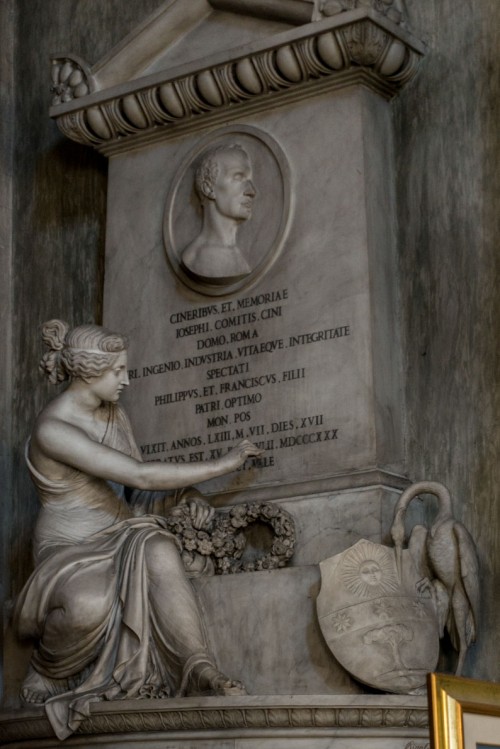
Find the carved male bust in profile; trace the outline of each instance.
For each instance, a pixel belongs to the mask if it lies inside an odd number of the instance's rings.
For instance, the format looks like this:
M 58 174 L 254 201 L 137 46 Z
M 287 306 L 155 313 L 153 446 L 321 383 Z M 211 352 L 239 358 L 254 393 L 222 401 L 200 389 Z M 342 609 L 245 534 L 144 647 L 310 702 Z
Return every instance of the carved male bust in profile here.
M 237 234 L 239 226 L 250 218 L 256 193 L 252 180 L 252 169 L 249 157 L 245 150 L 238 144 L 224 144 L 205 151 L 201 156 L 195 175 L 195 188 L 202 207 L 203 215 L 202 229 L 196 238 L 183 250 L 181 260 L 182 266 L 192 277 L 205 283 L 220 284 L 230 283 L 241 279 L 250 273 L 252 269 L 237 244 Z

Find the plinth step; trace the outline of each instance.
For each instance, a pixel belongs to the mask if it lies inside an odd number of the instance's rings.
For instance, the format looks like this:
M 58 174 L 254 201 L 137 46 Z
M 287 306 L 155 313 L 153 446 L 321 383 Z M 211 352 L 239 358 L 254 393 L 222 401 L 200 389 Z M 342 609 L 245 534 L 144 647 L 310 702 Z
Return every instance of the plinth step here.
M 284 696 L 198 697 L 180 699 L 134 700 L 94 703 L 91 707 L 91 715 L 81 723 L 76 734 L 62 742 L 55 738 L 43 708 L 27 708 L 0 714 L 0 745 L 14 749 L 52 749 L 56 747 L 104 747 L 110 749 L 147 747 L 153 749 L 282 749 L 406 749 L 429 749 L 427 698 L 395 695 L 324 695 Z

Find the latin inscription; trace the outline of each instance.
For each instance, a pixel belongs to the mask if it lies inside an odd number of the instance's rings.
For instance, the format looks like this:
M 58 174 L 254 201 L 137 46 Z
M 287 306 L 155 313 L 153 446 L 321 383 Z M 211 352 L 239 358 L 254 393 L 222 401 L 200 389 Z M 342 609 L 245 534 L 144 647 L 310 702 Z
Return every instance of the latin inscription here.
M 217 302 L 196 308 L 172 312 L 168 322 L 175 329 L 175 339 L 185 339 L 189 349 L 182 358 L 148 363 L 129 371 L 130 379 L 158 378 L 161 385 L 152 396 L 154 406 L 162 409 L 182 403 L 193 412 L 189 424 L 199 423 L 199 432 L 177 439 L 147 443 L 140 446 L 143 459 L 185 463 L 220 457 L 242 439 L 247 438 L 253 441 L 264 451 L 261 457 L 247 461 L 243 470 L 274 467 L 281 451 L 310 449 L 319 443 L 335 443 L 343 438 L 332 413 L 284 414 L 281 420 L 261 419 L 279 395 L 285 410 L 293 411 L 295 387 L 305 387 L 311 374 L 307 346 L 332 346 L 352 335 L 351 327 L 343 321 L 335 327 L 300 330 L 293 334 L 273 335 L 279 328 L 275 320 L 285 319 L 290 301 L 289 290 L 285 288 L 224 302 Z M 196 371 L 196 386 L 182 388 L 182 371 Z M 287 363 L 296 365 L 286 369 L 280 368 L 284 349 L 293 350 L 293 357 L 286 356 Z M 169 381 L 178 385 L 169 390 Z M 269 365 L 269 371 L 257 371 Z

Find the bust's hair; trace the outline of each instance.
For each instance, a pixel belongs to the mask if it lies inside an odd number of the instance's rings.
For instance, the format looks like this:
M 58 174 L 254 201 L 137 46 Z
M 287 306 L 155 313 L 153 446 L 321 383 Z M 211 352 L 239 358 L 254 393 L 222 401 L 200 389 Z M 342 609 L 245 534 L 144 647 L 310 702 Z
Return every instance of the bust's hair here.
M 195 173 L 194 183 L 196 192 L 202 204 L 207 199 L 207 194 L 212 190 L 220 170 L 220 165 L 217 157 L 222 153 L 231 153 L 238 152 L 248 159 L 248 154 L 242 146 L 233 142 L 232 144 L 224 144 L 210 148 L 203 152 L 199 160 Z
M 52 384 L 71 378 L 80 378 L 84 380 L 99 376 L 112 366 L 120 354 L 127 349 L 128 343 L 127 338 L 121 335 L 110 331 L 103 327 L 94 325 L 82 325 L 70 330 L 66 322 L 59 320 L 50 320 L 42 325 L 42 340 L 49 349 L 44 355 L 40 363 L 40 368 Z

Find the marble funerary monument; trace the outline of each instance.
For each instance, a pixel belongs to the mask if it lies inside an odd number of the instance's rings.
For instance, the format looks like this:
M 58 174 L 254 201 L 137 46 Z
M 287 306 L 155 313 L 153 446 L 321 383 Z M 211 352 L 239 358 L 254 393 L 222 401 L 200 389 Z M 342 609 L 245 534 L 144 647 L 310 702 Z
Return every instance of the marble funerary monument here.
M 52 62 L 53 103 L 50 114 L 67 137 L 96 149 L 109 158 L 103 325 L 128 336 L 128 389 L 122 396 L 143 461 L 181 467 L 203 481 L 202 463 L 221 460 L 242 439 L 256 443 L 236 472 L 219 472 L 201 489 L 223 519 L 230 516 L 247 534 L 241 563 L 214 564 L 217 572 L 243 571 L 239 574 L 198 575 L 193 581 L 211 651 L 221 671 L 243 682 L 248 694 L 103 701 L 93 704 L 65 743 L 69 746 L 142 746 L 197 749 L 306 749 L 380 747 L 396 749 L 428 742 L 425 672 L 436 668 L 439 651 L 438 626 L 431 593 L 414 593 L 423 571 L 402 546 L 400 527 L 393 524 L 396 553 L 389 532 L 395 504 L 408 483 L 404 444 L 391 99 L 416 73 L 425 48 L 407 26 L 403 4 L 395 0 L 169 0 L 102 59 L 92 65 L 65 51 Z M 4 716 L 0 728 L 5 746 L 60 746 L 41 706 L 29 706 Z M 279 522 L 272 522 L 273 512 L 294 520 L 294 554 L 278 549 Z M 357 616 L 344 613 L 358 596 L 364 632 L 352 641 L 343 637 Z M 394 621 L 390 601 L 398 595 L 409 599 L 403 618 L 381 635 L 381 622 Z M 409 663 L 411 649 L 424 651 L 424 662 Z M 335 589 L 344 585 L 345 600 L 332 604 Z M 359 648 L 364 666 L 344 657 Z M 257 501 L 274 510 L 252 510 Z M 422 620 L 423 641 L 414 623 Z

